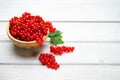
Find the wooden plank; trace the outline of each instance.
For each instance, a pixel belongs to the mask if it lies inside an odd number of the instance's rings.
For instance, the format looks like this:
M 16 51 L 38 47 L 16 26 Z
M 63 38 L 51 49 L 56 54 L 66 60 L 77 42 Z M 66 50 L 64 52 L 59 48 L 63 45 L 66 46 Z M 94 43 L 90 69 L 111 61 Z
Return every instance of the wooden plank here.
M 54 27 L 55 27 L 63 32 L 63 37 L 64 41 L 99 41 L 97 42 L 101 41 L 105 42 L 109 41 L 110 42 L 116 42 L 114 41 L 119 42 L 120 40 L 120 23 L 73 23 L 75 22 L 68 23 L 70 22 L 66 23 L 62 22 L 58 23 L 59 22 L 53 22 Z M 8 23 L 9 22 L 0 22 L 1 27 L 0 31 L 1 31 L 0 33 L 1 37 L 0 35 L 0 40 L 9 40 L 9 39 L 6 33 L 6 27 Z M 50 39 L 46 40 L 49 41 L 49 40 Z
M 63 45 L 71 46 L 75 46 L 75 51 L 73 53 L 65 54 L 61 56 L 56 56 L 57 62 L 59 62 L 61 64 L 120 64 L 120 53 L 119 55 L 120 49 L 120 43 L 74 43 L 70 42 L 72 43 L 66 43 Z M 42 48 L 40 49 L 41 48 L 29 49 L 31 50 L 27 49 L 28 50 L 24 49 L 21 49 L 16 47 L 10 42 L 0 42 L 0 63 L 5 64 L 40 64 L 39 59 L 38 61 L 38 57 L 39 53 L 45 52 L 45 53 L 48 52 L 48 53 L 50 52 L 49 47 L 50 46 L 49 42 L 46 42 L 44 43 Z M 33 56 L 34 51 L 35 52 L 39 52 L 38 53 L 36 56 Z
M 12 17 L 16 15 L 20 15 L 24 12 L 26 11 L 29 12 L 36 14 L 38 14 L 45 18 L 46 20 L 55 21 L 120 21 L 120 1 L 116 0 L 83 0 L 70 0 L 72 1 L 66 0 L 59 0 L 61 1 L 55 0 L 50 0 L 52 1 L 46 0 L 42 1 L 36 0 L 37 1 L 29 0 L 30 1 L 22 0 L 18 1 L 14 0 L 7 1 L 1 0 L 0 3 L 0 12 L 1 12 L 0 16 L 0 20 L 8 20 Z
M 120 78 L 120 66 L 96 66 L 88 65 L 90 66 L 80 65 L 61 65 L 61 68 L 56 71 L 55 70 L 47 69 L 46 67 L 38 65 L 0 65 L 0 80 L 27 80 L 25 79 L 30 80 L 50 80 L 52 77 L 52 80 L 59 80 L 57 79 L 62 80 L 60 79 L 65 80 L 81 80 L 79 79 L 86 80 L 119 80 Z

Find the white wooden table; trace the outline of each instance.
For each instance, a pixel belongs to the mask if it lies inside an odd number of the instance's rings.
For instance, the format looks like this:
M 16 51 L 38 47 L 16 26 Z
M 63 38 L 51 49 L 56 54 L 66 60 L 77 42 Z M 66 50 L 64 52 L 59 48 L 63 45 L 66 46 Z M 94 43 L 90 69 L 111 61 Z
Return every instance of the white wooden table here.
M 120 80 L 120 0 L 0 0 L 0 80 Z M 55 27 L 63 32 L 63 38 L 65 42 L 65 45 L 71 46 L 75 46 L 75 50 L 74 53 L 68 54 L 61 56 L 57 56 L 57 62 L 61 64 L 61 67 L 57 71 L 49 69 L 41 65 L 39 61 L 38 60 L 38 56 L 33 57 L 31 53 L 35 51 L 45 52 L 49 52 L 49 39 L 45 42 L 43 47 L 42 49 L 36 48 L 37 49 L 26 50 L 18 48 L 13 45 L 9 39 L 6 34 L 6 28 L 9 19 L 16 15 L 20 15 L 24 12 L 27 12 L 25 11 L 32 13 L 37 14 L 41 16 L 47 20 L 52 21 L 52 22 Z

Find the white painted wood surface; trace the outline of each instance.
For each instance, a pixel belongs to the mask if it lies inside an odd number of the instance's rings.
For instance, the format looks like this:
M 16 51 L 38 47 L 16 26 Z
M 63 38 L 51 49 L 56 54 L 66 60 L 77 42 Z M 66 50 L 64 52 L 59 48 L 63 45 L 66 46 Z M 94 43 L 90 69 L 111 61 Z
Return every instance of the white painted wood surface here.
M 65 54 L 61 56 L 56 56 L 57 60 L 60 64 L 72 64 L 70 65 L 79 64 L 114 64 L 112 65 L 116 64 L 120 64 L 120 53 L 119 55 L 120 49 L 120 43 L 77 43 L 79 42 L 75 43 L 69 42 L 71 43 L 66 43 L 63 45 L 74 46 L 75 46 L 75 51 L 73 53 Z M 10 42 L 2 42 L 4 43 L 0 43 L 1 44 L 0 47 L 1 47 L 0 50 L 2 52 L 0 58 L 0 63 L 5 64 L 11 64 L 9 63 L 14 64 L 40 64 L 38 60 L 38 56 L 35 57 L 33 56 L 32 55 L 33 52 L 38 51 L 39 53 L 46 52 L 50 52 L 49 47 L 50 46 L 49 42 L 45 42 L 42 49 L 38 48 L 33 49 L 29 50 L 21 49 L 16 47 Z
M 20 15 L 22 11 L 23 12 L 28 11 L 34 13 L 34 14 L 38 14 L 44 17 L 45 19 L 53 21 L 119 21 L 120 19 L 120 1 L 118 0 L 83 0 L 85 1 L 81 0 L 49 0 L 51 1 L 47 0 L 40 1 L 38 0 L 34 1 L 32 0 L 26 1 L 28 0 L 20 0 L 22 1 L 16 0 L 5 0 L 7 1 L 1 0 L 0 2 L 0 6 L 1 10 L 0 11 L 1 13 L 0 18 L 3 20 L 7 20 L 16 15 Z
M 0 79 L 3 80 L 27 80 L 25 79 L 30 80 L 51 80 L 49 79 L 56 80 L 82 80 L 80 79 L 85 80 L 119 80 L 120 78 L 118 73 L 120 73 L 120 67 L 118 66 L 102 66 L 96 65 L 98 66 L 90 65 L 79 65 L 81 66 L 75 65 L 61 65 L 61 69 L 60 69 L 56 71 L 48 69 L 46 67 L 38 65 L 11 65 L 7 66 L 9 65 L 1 65 L 0 68 L 1 73 L 0 74 Z
M 0 80 L 39 80 L 37 79 L 46 80 L 51 80 L 49 79 L 56 80 L 90 80 L 120 80 L 120 1 L 118 0 L 42 0 L 44 1 L 36 0 L 2 0 L 0 2 Z M 65 45 L 71 46 L 75 46 L 75 50 L 74 52 L 69 54 L 65 54 L 61 56 L 56 56 L 57 61 L 61 64 L 61 68 L 56 71 L 49 69 L 45 68 L 47 67 L 42 66 L 38 60 L 38 55 L 33 57 L 32 54 L 34 51 L 38 51 L 39 53 L 44 52 L 49 52 L 49 37 L 47 40 L 44 44 L 42 49 L 38 48 L 33 49 L 29 50 L 21 49 L 14 46 L 9 39 L 6 34 L 6 27 L 10 18 L 16 15 L 21 15 L 21 13 L 25 12 L 25 11 L 40 15 L 45 19 L 53 22 L 53 24 L 55 27 L 63 32 L 63 38 L 65 42 Z

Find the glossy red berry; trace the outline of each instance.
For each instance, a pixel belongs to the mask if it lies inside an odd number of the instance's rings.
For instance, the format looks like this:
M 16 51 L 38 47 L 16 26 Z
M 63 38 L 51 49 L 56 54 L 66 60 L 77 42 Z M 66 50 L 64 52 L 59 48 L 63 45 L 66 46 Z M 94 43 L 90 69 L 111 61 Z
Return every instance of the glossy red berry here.
M 57 70 L 60 66 L 56 61 L 55 56 L 54 56 L 51 54 L 45 53 L 41 53 L 39 57 L 40 62 L 44 65 L 45 65 L 49 68 Z
M 61 55 L 65 53 L 73 52 L 74 51 L 74 47 L 64 46 L 50 46 L 50 51 L 54 53 L 54 54 Z
M 36 40 L 39 45 L 42 46 L 43 40 L 43 36 L 46 36 L 48 34 L 48 30 L 52 31 L 51 30 L 51 28 L 53 33 L 55 30 L 53 27 L 51 22 L 45 22 L 39 15 L 35 16 L 32 16 L 30 13 L 26 12 L 24 13 L 23 13 L 21 17 L 16 17 L 16 16 L 12 18 L 9 22 L 10 26 L 10 32 L 13 37 L 19 40 L 24 41 L 31 41 Z M 38 39 L 39 37 L 39 41 Z
M 56 32 L 56 28 L 54 28 L 51 22 L 47 21 L 46 24 L 46 25 L 50 30 L 51 34 L 52 33 Z

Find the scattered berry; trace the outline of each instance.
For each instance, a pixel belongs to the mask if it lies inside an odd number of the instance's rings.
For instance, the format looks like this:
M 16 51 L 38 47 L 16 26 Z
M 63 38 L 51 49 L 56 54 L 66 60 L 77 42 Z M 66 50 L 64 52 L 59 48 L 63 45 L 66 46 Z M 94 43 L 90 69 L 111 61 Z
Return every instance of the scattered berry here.
M 55 46 L 50 46 L 50 51 L 54 53 L 54 54 L 61 55 L 64 53 L 74 52 L 72 51 L 74 51 L 74 47 L 62 46 L 57 46 L 53 47 Z
M 51 54 L 45 53 L 41 53 L 39 57 L 40 62 L 44 65 L 45 65 L 49 68 L 57 70 L 60 66 L 56 61 L 55 56 L 54 56 Z

